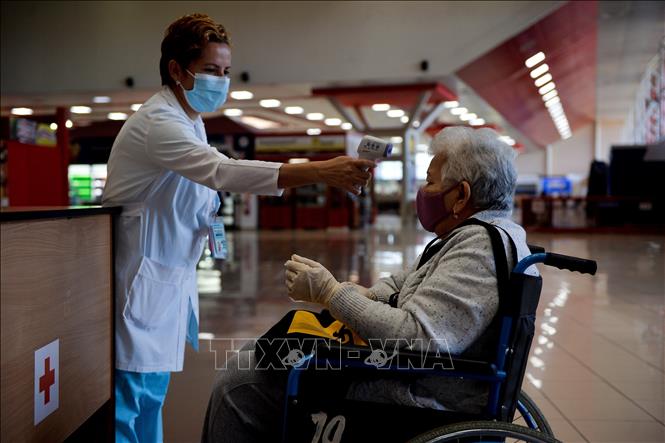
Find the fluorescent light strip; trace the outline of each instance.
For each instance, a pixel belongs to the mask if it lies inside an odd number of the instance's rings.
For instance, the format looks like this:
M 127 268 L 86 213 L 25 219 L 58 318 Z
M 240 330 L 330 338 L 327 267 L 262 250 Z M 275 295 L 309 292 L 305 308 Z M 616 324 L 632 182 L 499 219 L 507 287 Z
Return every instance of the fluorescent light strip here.
M 341 119 L 337 118 L 329 118 L 325 119 L 324 123 L 329 126 L 340 126 L 342 122 Z
M 528 58 L 525 62 L 525 64 L 527 68 L 531 68 L 541 62 L 545 59 L 545 55 L 543 52 L 539 52 Z
M 392 109 L 387 111 L 387 116 L 393 118 L 397 118 L 401 117 L 405 115 L 405 113 L 403 110 L 399 109 Z
M 540 87 L 546 84 L 552 80 L 552 75 L 548 73 L 538 78 L 533 82 L 536 87 Z
M 126 113 L 118 112 L 111 112 L 107 114 L 107 118 L 111 120 L 126 120 L 128 116 L 127 115 Z
M 304 109 L 302 107 L 298 106 L 288 106 L 284 108 L 285 113 L 292 115 L 302 114 L 304 111 Z
M 311 128 L 306 130 L 307 134 L 307 135 L 314 136 L 312 135 L 317 135 L 321 134 L 321 129 L 317 128 Z
M 385 104 L 381 103 L 379 104 L 373 104 L 372 106 L 372 110 L 380 112 L 381 111 L 387 111 L 390 109 L 390 105 L 389 104 Z
M 23 116 L 28 115 L 32 115 L 33 113 L 33 109 L 25 107 L 19 107 L 15 108 L 11 108 L 11 114 L 15 115 L 19 115 Z
M 75 114 L 90 114 L 92 111 L 91 107 L 85 106 L 72 106 L 69 111 Z
M 243 111 L 241 109 L 235 108 L 228 108 L 230 109 L 226 109 L 223 111 L 224 115 L 228 116 L 229 117 L 237 117 L 243 115 Z
M 542 95 L 555 89 L 556 86 L 554 82 L 552 82 L 554 81 L 550 82 L 540 88 L 539 88 L 538 92 Z
M 546 101 L 554 97 L 558 96 L 558 91 L 555 89 L 551 91 L 541 96 L 544 101 Z
M 459 102 L 457 101 L 445 101 L 444 103 L 444 107 L 447 108 L 454 108 L 459 106 Z
M 549 66 L 546 64 L 542 64 L 530 72 L 530 74 L 531 78 L 535 79 L 539 77 L 549 71 Z
M 259 101 L 260 106 L 267 108 L 274 108 L 278 107 L 282 104 L 279 100 L 273 99 L 264 99 Z
M 556 104 L 560 104 L 560 98 L 557 96 L 554 97 L 550 99 L 545 102 L 545 106 L 549 108 L 556 105 Z
M 459 107 L 457 108 L 452 108 L 450 112 L 454 115 L 460 115 L 464 114 L 468 112 L 468 109 L 463 107 Z
M 320 113 L 309 113 L 306 115 L 306 119 L 308 120 L 315 121 L 319 121 L 324 119 L 325 118 L 324 114 Z
M 247 100 L 252 99 L 254 95 L 252 92 L 245 90 L 237 90 L 239 91 L 234 91 L 230 92 L 231 98 L 238 100 Z

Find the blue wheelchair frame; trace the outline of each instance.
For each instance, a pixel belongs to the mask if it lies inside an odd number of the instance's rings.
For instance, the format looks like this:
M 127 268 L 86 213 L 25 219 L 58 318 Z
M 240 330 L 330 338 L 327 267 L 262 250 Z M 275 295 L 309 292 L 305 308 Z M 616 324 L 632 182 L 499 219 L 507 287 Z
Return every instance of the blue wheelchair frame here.
M 494 362 L 467 360 L 450 356 L 449 362 L 466 370 L 421 369 L 396 367 L 391 367 L 387 370 L 428 375 L 436 375 L 444 377 L 453 377 L 489 382 L 489 396 L 485 413 L 476 418 L 483 420 L 511 420 L 516 409 L 521 413 L 528 426 L 532 429 L 537 429 L 536 421 L 527 408 L 515 395 L 512 407 L 507 411 L 501 411 L 501 389 L 509 378 L 506 369 L 507 355 L 513 351 L 509 342 L 515 322 L 513 316 L 505 315 L 500 320 L 499 339 Z M 303 357 L 290 371 L 287 382 L 283 420 L 283 441 L 286 441 L 290 404 L 298 398 L 302 373 L 312 366 L 339 364 L 346 368 L 363 368 L 377 370 L 376 366 L 357 360 L 340 360 L 328 357 L 319 357 L 314 352 Z M 511 273 L 510 280 L 513 281 L 515 275 L 523 275 L 530 266 L 540 263 L 550 266 L 593 275 L 596 271 L 596 261 L 545 252 L 543 248 L 530 246 L 533 253 L 519 261 Z M 517 394 L 520 391 L 526 360 L 517 374 L 513 373 L 509 375 L 520 377 L 517 381 Z M 356 352 L 367 352 L 368 348 L 353 346 L 343 346 L 344 349 L 350 349 Z M 540 286 L 538 286 L 538 293 L 533 296 L 540 298 Z M 536 278 L 542 282 L 541 277 L 527 277 Z M 527 347 L 525 359 L 529 351 Z

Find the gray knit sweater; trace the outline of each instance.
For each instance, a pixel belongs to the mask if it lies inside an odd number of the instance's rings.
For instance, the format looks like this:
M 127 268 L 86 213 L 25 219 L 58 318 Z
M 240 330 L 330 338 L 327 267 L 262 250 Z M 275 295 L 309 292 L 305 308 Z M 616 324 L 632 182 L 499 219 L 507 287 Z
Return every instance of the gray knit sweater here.
M 472 225 L 453 230 L 445 239 L 443 248 L 418 270 L 419 257 L 409 269 L 379 280 L 370 290 L 376 301 L 365 296 L 352 286 L 345 286 L 333 296 L 330 306 L 331 313 L 366 339 L 421 339 L 425 345 L 432 339 L 436 339 L 443 353 L 446 345 L 452 354 L 459 354 L 471 348 L 483 347 L 484 343 L 476 341 L 487 328 L 498 309 L 498 288 L 493 252 L 489 235 L 484 227 Z M 414 406 L 474 412 L 479 410 L 486 398 L 486 387 L 480 383 L 437 377 L 422 377 L 416 381 L 407 383 L 387 378 L 355 383 L 350 387 L 349 398 Z M 482 211 L 472 217 L 502 227 L 514 241 L 519 259 L 529 254 L 524 229 L 510 220 L 509 211 Z M 389 295 L 399 291 L 398 306 L 394 308 L 388 304 Z M 506 250 L 510 251 L 509 241 L 504 232 L 500 230 Z M 508 253 L 508 265 L 513 268 L 512 256 Z M 530 271 L 534 275 L 538 272 L 532 267 Z

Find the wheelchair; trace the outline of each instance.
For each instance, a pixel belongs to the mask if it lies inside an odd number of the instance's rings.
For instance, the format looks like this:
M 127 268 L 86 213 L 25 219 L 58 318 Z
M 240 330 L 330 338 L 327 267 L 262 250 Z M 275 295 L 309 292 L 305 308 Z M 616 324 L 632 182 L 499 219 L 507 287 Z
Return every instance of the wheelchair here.
M 377 356 L 372 347 L 341 345 L 334 347 L 318 347 L 295 364 L 288 374 L 283 419 L 282 442 L 340 443 L 345 442 L 402 442 L 423 443 L 457 441 L 463 442 L 494 441 L 557 442 L 548 422 L 533 400 L 521 388 L 534 331 L 535 316 L 542 286 L 542 277 L 525 274 L 527 268 L 538 263 L 562 269 L 595 275 L 597 267 L 595 261 L 546 252 L 543 248 L 529 246 L 532 254 L 519 261 L 510 274 L 507 284 L 509 300 L 500 300 L 499 310 L 495 318 L 499 333 L 495 350 L 487 360 L 469 359 L 460 356 L 440 355 L 400 348 L 387 360 L 384 353 Z M 480 381 L 487 385 L 487 402 L 482 412 L 475 414 L 344 399 L 346 392 L 338 380 L 359 377 L 396 377 L 401 379 L 423 375 Z M 316 368 L 338 368 L 340 371 L 317 371 Z

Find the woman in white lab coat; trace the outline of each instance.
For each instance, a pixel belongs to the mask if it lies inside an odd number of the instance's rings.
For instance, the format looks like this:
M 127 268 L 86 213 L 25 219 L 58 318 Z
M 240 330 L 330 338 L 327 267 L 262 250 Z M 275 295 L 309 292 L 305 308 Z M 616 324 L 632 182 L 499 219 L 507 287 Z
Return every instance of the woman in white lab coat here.
M 372 162 L 345 157 L 319 162 L 291 164 L 229 159 L 208 144 L 201 113 L 215 111 L 224 103 L 228 91 L 231 54 L 228 37 L 224 28 L 205 15 L 195 14 L 180 18 L 169 26 L 161 46 L 160 72 L 163 88 L 142 105 L 125 123 L 114 142 L 108 164 L 108 177 L 103 199 L 104 206 L 122 205 L 123 211 L 116 224 L 116 363 L 116 442 L 162 442 L 161 412 L 171 371 L 182 371 L 185 341 L 198 348 L 198 299 L 195 270 L 213 218 L 219 204 L 216 191 L 245 192 L 279 196 L 284 188 L 319 183 L 324 183 L 357 193 L 370 177 L 366 169 L 373 166 Z

